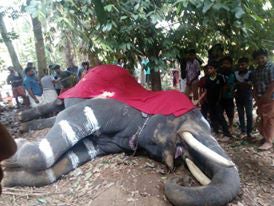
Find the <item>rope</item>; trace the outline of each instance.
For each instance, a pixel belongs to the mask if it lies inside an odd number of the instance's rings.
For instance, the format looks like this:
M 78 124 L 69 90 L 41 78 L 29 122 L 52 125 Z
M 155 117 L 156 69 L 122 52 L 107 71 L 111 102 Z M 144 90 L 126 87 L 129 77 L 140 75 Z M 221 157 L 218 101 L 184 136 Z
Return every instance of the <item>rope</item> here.
M 139 142 L 138 140 L 144 129 L 147 124 L 149 119 L 150 119 L 150 117 L 146 117 L 145 121 L 144 122 L 144 123 L 141 128 L 140 127 L 134 136 L 133 138 L 133 142 L 135 138 L 136 140 L 136 146 L 133 145 L 132 148 L 134 152 L 133 152 L 132 156 L 135 156 L 136 152 L 138 148 Z

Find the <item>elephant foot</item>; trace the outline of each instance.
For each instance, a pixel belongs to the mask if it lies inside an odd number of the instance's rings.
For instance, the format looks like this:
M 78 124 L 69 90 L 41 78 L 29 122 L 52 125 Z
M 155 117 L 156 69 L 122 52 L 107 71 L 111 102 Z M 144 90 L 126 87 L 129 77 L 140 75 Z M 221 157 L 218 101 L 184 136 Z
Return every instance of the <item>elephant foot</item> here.
M 12 175 L 12 171 L 11 174 L 8 170 L 7 172 L 7 167 L 5 170 L 4 168 L 3 174 L 3 178 L 1 182 L 1 185 L 4 187 L 11 187 L 13 186 L 12 181 L 13 183 L 14 176 Z
M 15 140 L 17 147 L 17 151 L 13 156 L 8 159 L 4 160 L 1 165 L 6 168 L 16 168 L 21 167 L 18 161 L 18 152 L 23 146 L 24 145 L 28 142 L 28 140 L 21 138 L 17 138 L 19 139 L 15 139 Z
M 14 155 L 10 158 L 4 161 L 3 161 L 1 165 L 5 168 L 19 168 L 20 166 L 20 165 L 17 158 L 17 154 Z

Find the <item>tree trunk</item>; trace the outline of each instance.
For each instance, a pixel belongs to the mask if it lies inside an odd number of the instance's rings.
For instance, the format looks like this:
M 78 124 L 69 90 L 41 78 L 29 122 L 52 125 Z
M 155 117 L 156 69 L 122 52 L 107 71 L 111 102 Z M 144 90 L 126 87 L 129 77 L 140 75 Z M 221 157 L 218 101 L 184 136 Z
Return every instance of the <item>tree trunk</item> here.
M 88 58 L 90 67 L 92 67 L 96 66 L 100 64 L 100 61 L 96 53 L 92 52 L 89 52 L 88 54 Z
M 47 69 L 47 67 L 46 59 L 44 42 L 43 36 L 41 23 L 37 17 L 35 18 L 31 17 L 33 29 L 35 40 L 35 46 L 37 59 L 38 65 L 38 74 L 40 78 L 46 73 L 43 71 Z
M 23 71 L 18 59 L 17 55 L 13 46 L 12 42 L 8 36 L 8 34 L 3 18 L 4 17 L 3 13 L 0 13 L 0 30 L 2 37 L 3 40 L 8 50 L 13 66 L 18 73 L 19 74 L 22 76 L 23 76 Z
M 153 91 L 157 91 L 161 90 L 161 80 L 160 73 L 159 69 L 157 72 L 156 70 L 152 68 L 151 71 L 151 86 Z
M 67 32 L 66 36 L 67 36 L 65 40 L 65 48 L 64 50 L 66 63 L 67 67 L 71 67 L 75 66 L 74 61 L 74 55 L 71 53 L 73 53 L 71 45 L 71 42 L 69 38 L 68 39 L 69 34 Z

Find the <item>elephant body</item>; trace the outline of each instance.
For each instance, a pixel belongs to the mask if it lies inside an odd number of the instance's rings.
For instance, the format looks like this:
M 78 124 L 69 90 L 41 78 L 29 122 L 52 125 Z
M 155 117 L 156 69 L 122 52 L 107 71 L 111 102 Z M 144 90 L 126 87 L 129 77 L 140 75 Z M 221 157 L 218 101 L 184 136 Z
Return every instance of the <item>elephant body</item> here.
M 183 205 L 199 206 L 206 205 L 216 206 L 223 205 L 232 200 L 240 190 L 240 181 L 237 169 L 228 156 L 211 134 L 210 126 L 198 109 L 192 109 L 182 115 L 177 115 L 148 114 L 126 104 L 111 98 L 94 98 L 90 99 L 68 98 L 65 101 L 66 108 L 55 117 L 49 120 L 53 125 L 45 137 L 35 142 L 31 142 L 21 139 L 17 141 L 18 152 L 4 164 L 8 167 L 3 183 L 7 186 L 41 186 L 51 184 L 63 175 L 71 171 L 86 162 L 100 156 L 122 152 L 131 153 L 142 151 L 146 153 L 149 157 L 162 162 L 172 171 L 174 167 L 174 161 L 184 159 L 189 167 L 188 161 L 193 162 L 199 169 L 192 172 L 194 176 L 197 172 L 203 186 L 190 188 L 181 186 L 176 179 L 169 179 L 165 185 L 165 193 L 170 202 L 176 206 Z M 199 168 L 206 177 L 200 175 Z M 22 114 L 23 119 L 29 115 Z M 45 107 L 54 108 L 54 106 Z

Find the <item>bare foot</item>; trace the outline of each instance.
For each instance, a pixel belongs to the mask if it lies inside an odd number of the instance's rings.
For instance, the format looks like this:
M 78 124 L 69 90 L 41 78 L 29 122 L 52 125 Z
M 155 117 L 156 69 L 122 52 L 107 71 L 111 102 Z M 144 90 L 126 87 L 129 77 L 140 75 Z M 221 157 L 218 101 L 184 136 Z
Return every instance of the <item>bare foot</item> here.
M 266 142 L 257 149 L 262 150 L 268 150 L 272 148 L 273 147 L 272 143 Z

